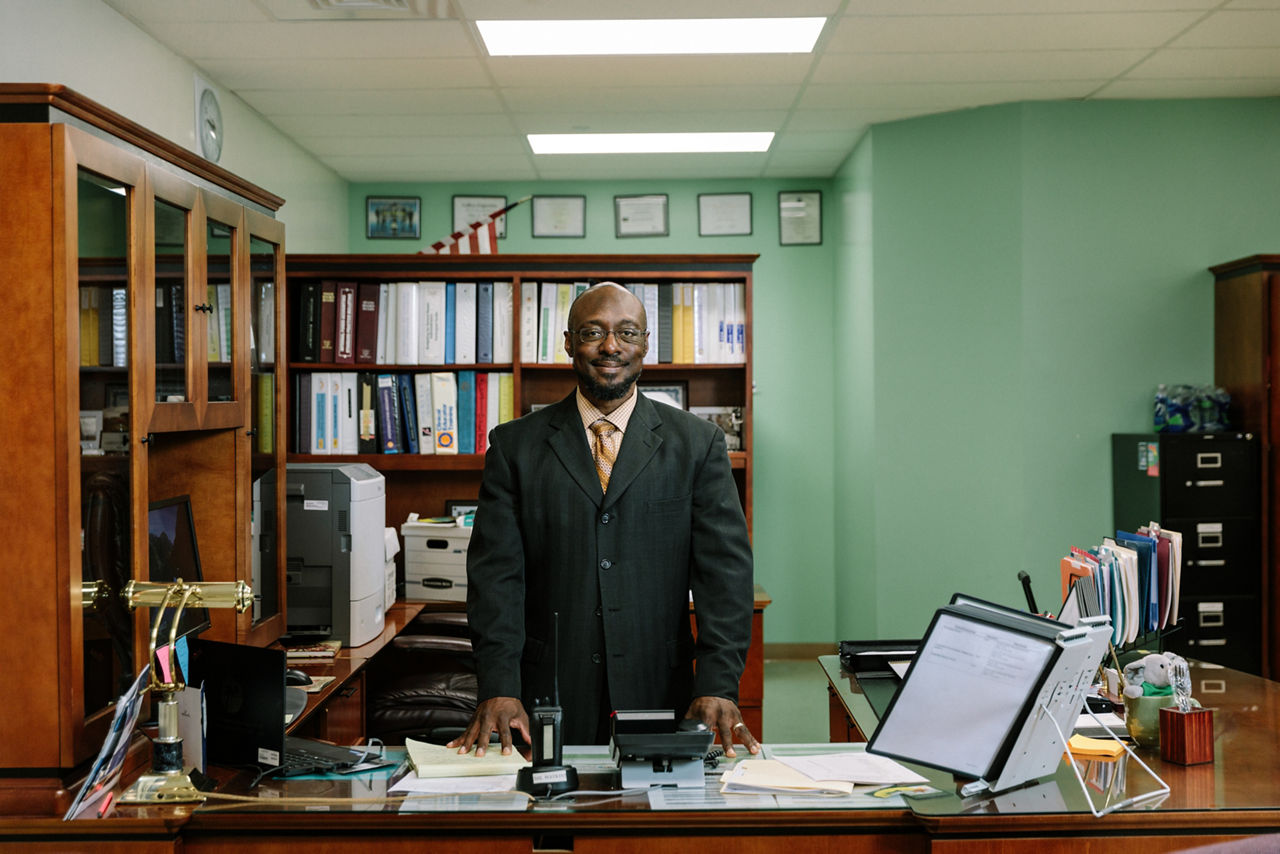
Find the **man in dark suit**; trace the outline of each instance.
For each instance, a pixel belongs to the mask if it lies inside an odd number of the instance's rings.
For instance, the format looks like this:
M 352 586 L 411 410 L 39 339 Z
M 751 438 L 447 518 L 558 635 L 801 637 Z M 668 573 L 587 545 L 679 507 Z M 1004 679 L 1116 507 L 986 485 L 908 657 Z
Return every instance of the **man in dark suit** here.
M 736 706 L 737 688 L 750 638 L 753 563 L 745 519 L 732 475 L 723 433 L 709 422 L 638 394 L 635 386 L 649 342 L 643 303 L 617 283 L 601 283 L 582 293 L 571 307 L 564 345 L 578 376 L 578 389 L 560 402 L 492 430 L 468 556 L 468 610 L 478 671 L 479 706 L 466 733 L 450 746 L 482 752 L 491 732 L 498 733 L 504 754 L 511 750 L 513 729 L 530 742 L 528 710 L 536 698 L 551 697 L 557 665 L 565 744 L 606 743 L 612 709 L 672 709 L 715 730 L 730 757 L 735 738 L 754 754 L 760 749 Z M 690 591 L 696 604 L 698 633 L 694 644 L 687 614 Z M 558 612 L 559 661 L 551 650 Z

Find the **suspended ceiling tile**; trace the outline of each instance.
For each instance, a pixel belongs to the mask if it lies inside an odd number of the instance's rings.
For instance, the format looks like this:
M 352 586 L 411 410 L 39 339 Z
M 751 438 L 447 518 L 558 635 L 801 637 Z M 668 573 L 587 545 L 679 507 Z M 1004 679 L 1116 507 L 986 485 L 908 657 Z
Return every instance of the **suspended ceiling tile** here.
M 351 156 L 388 157 L 434 155 L 498 155 L 527 156 L 529 152 L 517 137 L 505 136 L 429 136 L 421 137 L 372 135 L 318 138 L 307 143 L 307 148 L 317 155 L 330 156 L 346 155 Z
M 1085 50 L 1007 51 L 980 53 L 887 53 L 827 54 L 819 62 L 810 81 L 814 84 L 869 82 L 976 82 L 1010 80 L 1064 80 L 1110 78 L 1122 73 L 1150 55 L 1150 50 L 1119 49 L 1102 51 Z
M 237 93 L 249 104 L 268 117 L 325 113 L 340 115 L 374 115 L 464 113 L 498 112 L 501 107 L 494 93 L 487 89 L 442 89 L 438 90 L 391 90 L 326 92 L 293 90 L 241 91 Z
M 1266 9 L 1262 10 L 1219 11 L 1208 17 L 1204 22 L 1171 43 L 1171 47 L 1179 48 L 1206 47 L 1230 47 L 1235 48 L 1258 47 L 1273 47 L 1280 43 L 1280 9 Z
M 254 24 L 246 23 L 213 23 L 197 25 L 161 22 L 146 27 L 158 40 L 199 64 L 204 58 L 239 59 L 376 57 L 479 56 L 465 25 L 456 21 L 343 21 L 339 22 Z
M 707 110 L 709 111 L 603 113 L 597 112 L 543 112 L 517 113 L 513 117 L 516 128 L 522 133 L 593 133 L 743 131 L 767 131 L 780 129 L 789 114 L 784 110 L 763 111 L 747 110 Z
M 486 61 L 497 85 L 511 87 L 575 87 L 585 85 L 607 87 L 660 86 L 685 85 L 695 81 L 700 85 L 748 86 L 797 85 L 804 82 L 814 59 L 810 54 L 787 55 L 672 56 L 556 57 L 493 57 Z
M 851 137 L 849 132 L 844 130 L 828 131 L 803 131 L 790 129 L 776 137 L 770 150 L 775 154 L 786 152 L 801 152 L 842 150 L 847 151 L 851 146 Z
M 872 84 L 845 86 L 809 86 L 798 105 L 805 109 L 869 107 L 874 108 L 914 107 L 919 108 L 950 108 L 1024 100 L 1074 99 L 1086 97 L 1106 81 L 999 82 L 943 84 Z
M 1158 12 L 1154 13 L 995 15 L 956 16 L 942 15 L 910 17 L 847 17 L 839 20 L 826 47 L 826 53 L 853 52 L 953 52 L 1006 50 L 1105 49 L 1161 46 L 1196 22 L 1201 12 Z
M 264 22 L 272 20 L 253 0 L 220 0 L 214 3 L 207 0 L 103 0 L 106 4 L 123 14 L 136 20 L 156 23 L 197 21 L 220 22 Z
M 1280 75 L 1280 48 L 1244 48 L 1167 49 L 1155 54 L 1125 75 L 1126 79 L 1166 78 L 1195 78 L 1214 79 L 1237 78 L 1264 78 Z
M 699 178 L 744 178 L 759 175 L 767 156 L 763 154 L 720 154 L 631 155 L 625 156 L 597 155 L 553 156 L 534 156 L 535 166 L 541 178 L 567 179 L 576 176 L 586 179 L 593 178 L 613 180 Z
M 202 61 L 201 68 L 224 86 L 234 91 L 239 89 L 364 90 L 376 84 L 381 89 L 408 89 L 441 86 L 453 87 L 459 85 L 482 86 L 488 83 L 480 59 L 465 57 L 446 58 L 377 58 L 285 59 L 215 59 Z
M 787 109 L 796 100 L 799 86 L 738 87 L 684 86 L 680 87 L 602 88 L 587 87 L 569 92 L 562 89 L 540 88 L 510 88 L 502 90 L 503 99 L 513 113 L 534 113 L 552 110 L 561 110 L 570 105 L 576 110 L 597 111 L 602 113 L 659 110 L 674 111 Z
M 1182 11 L 1194 9 L 1208 10 L 1218 7 L 1223 0 L 949 0 L 944 11 L 950 15 L 1037 14 L 1139 12 Z M 849 0 L 845 10 L 845 16 L 875 15 L 912 16 L 937 14 L 940 10 L 938 0 Z
M 370 158 L 362 155 L 335 155 L 322 157 L 322 161 L 350 180 L 374 180 L 371 176 L 376 173 L 380 179 L 403 181 L 418 181 L 437 180 L 436 176 L 446 173 L 475 180 L 486 180 L 491 176 L 495 179 L 533 179 L 535 175 L 529 158 L 473 155 L 420 155 Z
M 1266 97 L 1280 96 L 1280 76 L 1274 78 L 1253 80 L 1228 79 L 1218 80 L 1186 80 L 1170 79 L 1122 80 L 1109 84 L 1092 97 L 1109 99 L 1116 98 L 1132 99 L 1153 98 L 1211 98 Z
M 788 176 L 798 176 L 829 177 L 834 174 L 844 162 L 853 146 L 852 140 L 846 148 L 806 151 L 786 151 L 774 153 L 769 159 L 764 170 L 764 175 L 769 177 Z
M 434 112 L 415 115 L 342 115 L 310 114 L 272 117 L 271 121 L 284 133 L 300 141 L 335 136 L 444 136 L 511 135 L 515 130 L 509 117 L 499 113 L 473 114 L 443 114 Z

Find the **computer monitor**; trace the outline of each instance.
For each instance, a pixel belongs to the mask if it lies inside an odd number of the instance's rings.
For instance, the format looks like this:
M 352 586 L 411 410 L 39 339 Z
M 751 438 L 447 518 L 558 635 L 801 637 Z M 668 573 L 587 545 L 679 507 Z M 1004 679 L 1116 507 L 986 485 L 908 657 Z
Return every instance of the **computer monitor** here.
M 188 495 L 183 495 L 150 503 L 148 515 L 149 573 L 151 582 L 172 582 L 179 578 L 187 582 L 199 582 L 203 580 L 190 499 Z M 180 637 L 199 633 L 211 625 L 207 608 L 185 608 L 177 630 Z M 165 608 L 156 642 L 160 644 L 168 643 L 173 609 Z M 156 616 L 152 608 L 149 620 L 154 621 Z

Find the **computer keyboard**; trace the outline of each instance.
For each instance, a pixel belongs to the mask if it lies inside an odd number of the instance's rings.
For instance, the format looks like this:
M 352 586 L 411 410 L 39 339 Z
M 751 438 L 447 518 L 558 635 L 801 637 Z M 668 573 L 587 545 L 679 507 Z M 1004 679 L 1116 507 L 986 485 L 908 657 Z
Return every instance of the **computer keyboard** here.
M 287 737 L 285 749 L 279 769 L 275 772 L 277 776 L 295 776 L 313 773 L 325 773 L 343 770 L 350 767 L 360 758 L 358 754 L 346 748 L 294 737 Z

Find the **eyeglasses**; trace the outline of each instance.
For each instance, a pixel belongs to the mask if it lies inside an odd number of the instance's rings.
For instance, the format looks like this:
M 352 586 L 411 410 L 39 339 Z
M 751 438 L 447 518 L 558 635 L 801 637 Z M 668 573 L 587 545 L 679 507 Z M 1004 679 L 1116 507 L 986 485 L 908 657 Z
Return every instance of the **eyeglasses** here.
M 611 332 L 617 341 L 624 344 L 633 346 L 642 343 L 648 333 L 647 330 L 642 330 L 631 328 L 627 328 L 615 330 L 608 330 L 596 327 L 585 327 L 574 332 L 579 341 L 586 343 L 595 343 L 602 342 Z

